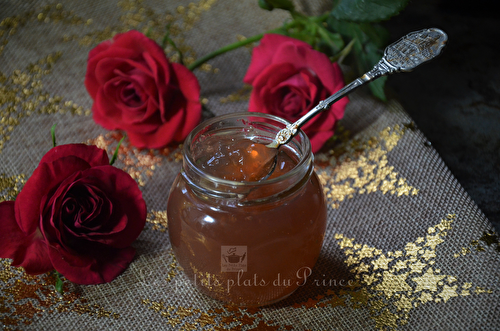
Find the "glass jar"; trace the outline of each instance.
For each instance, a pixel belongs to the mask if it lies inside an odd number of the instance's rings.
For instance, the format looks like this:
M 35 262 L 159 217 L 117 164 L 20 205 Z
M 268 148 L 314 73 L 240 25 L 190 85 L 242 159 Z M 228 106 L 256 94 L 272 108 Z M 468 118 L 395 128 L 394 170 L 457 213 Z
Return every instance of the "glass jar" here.
M 172 247 L 179 264 L 198 289 L 212 297 L 230 304 L 242 306 L 261 306 L 281 300 L 305 283 L 305 278 L 309 275 L 320 253 L 326 226 L 326 205 L 322 187 L 314 170 L 310 141 L 301 130 L 288 144 L 280 146 L 296 164 L 287 172 L 277 177 L 261 181 L 241 182 L 222 179 L 206 173 L 199 165 L 201 160 L 211 156 L 213 151 L 206 147 L 209 140 L 220 139 L 231 141 L 246 139 L 266 144 L 272 141 L 278 131 L 288 124 L 285 120 L 271 115 L 255 113 L 235 113 L 213 118 L 201 124 L 190 133 L 183 146 L 183 165 L 171 188 L 167 209 L 169 234 Z

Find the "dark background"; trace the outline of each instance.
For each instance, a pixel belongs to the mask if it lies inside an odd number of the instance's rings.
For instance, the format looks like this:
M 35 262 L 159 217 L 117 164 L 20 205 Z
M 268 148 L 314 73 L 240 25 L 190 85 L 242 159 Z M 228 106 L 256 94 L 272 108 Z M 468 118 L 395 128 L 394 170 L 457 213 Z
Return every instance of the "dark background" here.
M 399 15 L 382 24 L 390 30 L 391 41 L 395 41 L 409 32 L 431 27 L 439 28 L 447 33 L 449 39 L 447 45 L 439 57 L 410 73 L 405 73 L 389 76 L 387 84 L 389 93 L 396 97 L 440 155 L 453 174 L 499 232 L 500 228 L 500 22 L 500 13 L 496 10 L 495 1 L 487 0 L 474 1 L 430 0 L 413 0 Z

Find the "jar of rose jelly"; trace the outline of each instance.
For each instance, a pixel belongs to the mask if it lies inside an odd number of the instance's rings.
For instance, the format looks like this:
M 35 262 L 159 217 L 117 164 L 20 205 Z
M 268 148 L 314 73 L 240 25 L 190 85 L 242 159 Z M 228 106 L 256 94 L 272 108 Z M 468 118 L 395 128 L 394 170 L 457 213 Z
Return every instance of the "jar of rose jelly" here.
M 263 145 L 271 142 L 278 131 L 288 124 L 285 120 L 271 115 L 255 113 L 235 113 L 210 119 L 193 130 L 186 139 L 183 148 L 183 162 L 181 170 L 171 188 L 167 209 L 169 234 L 172 247 L 179 264 L 198 289 L 210 296 L 229 304 L 241 306 L 261 306 L 278 301 L 288 296 L 305 283 L 305 279 L 310 273 L 320 253 L 326 226 L 326 206 L 323 190 L 314 169 L 310 142 L 302 131 L 287 144 L 280 147 L 279 161 L 273 175 L 268 179 L 250 178 L 261 167 L 264 157 L 259 155 L 269 149 Z M 245 152 L 254 159 L 242 155 L 241 142 L 247 142 Z M 228 177 L 227 173 L 234 173 L 237 177 Z M 248 145 L 249 141 L 257 145 Z

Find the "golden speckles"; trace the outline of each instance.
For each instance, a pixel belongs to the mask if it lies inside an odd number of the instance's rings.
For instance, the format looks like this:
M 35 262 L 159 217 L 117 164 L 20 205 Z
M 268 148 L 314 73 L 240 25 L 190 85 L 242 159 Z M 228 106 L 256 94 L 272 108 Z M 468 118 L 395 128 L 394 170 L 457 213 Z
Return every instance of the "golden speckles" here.
M 168 265 L 168 269 L 167 276 L 166 278 L 167 282 L 171 282 L 178 273 L 178 272 L 182 270 L 182 267 L 179 266 L 176 258 L 175 255 L 171 249 L 169 252 L 170 259 L 171 257 L 171 261 Z
M 9 314 L 8 324 L 14 326 L 30 325 L 34 316 L 49 313 L 62 313 L 73 312 L 98 317 L 119 318 L 119 314 L 108 311 L 98 305 L 91 305 L 86 303 L 86 299 L 81 297 L 74 285 L 66 281 L 63 284 L 64 291 L 62 295 L 55 290 L 55 277 L 53 273 L 49 273 L 33 276 L 25 274 L 22 268 L 15 268 L 10 265 L 10 260 L 4 259 L 0 259 L 0 285 L 3 295 L 0 299 L 0 303 L 3 308 L 0 311 Z M 3 318 L 2 323 L 6 324 Z
M 80 45 L 89 47 L 96 45 L 101 42 L 110 39 L 117 34 L 126 32 L 130 30 L 138 30 L 157 42 L 163 47 L 166 54 L 170 61 L 175 62 L 183 62 L 186 66 L 195 61 L 196 55 L 194 49 L 185 42 L 185 34 L 194 27 L 201 17 L 203 13 L 209 10 L 217 0 L 202 0 L 197 3 L 191 3 L 187 6 L 179 6 L 174 13 L 168 12 L 157 12 L 152 8 L 147 5 L 141 0 L 123 0 L 118 3 L 121 13 L 118 24 L 111 26 L 107 26 L 103 29 L 91 31 L 83 35 L 64 35 L 64 41 L 77 41 Z M 218 68 L 212 68 L 210 65 L 201 66 L 199 70 L 218 72 Z M 93 20 L 89 19 L 84 22 L 91 24 Z M 182 54 L 182 59 L 180 55 L 179 50 Z M 168 38 L 164 37 L 168 34 Z
M 453 218 L 456 216 L 451 214 L 447 216 L 447 218 L 441 220 L 441 222 L 437 225 L 434 227 L 442 232 L 440 233 L 442 233 L 447 230 L 451 230 L 451 223 L 453 222 Z
M 361 250 L 360 250 L 358 254 L 360 258 L 369 258 L 373 256 L 373 251 L 374 253 L 375 248 L 367 246 L 368 245 L 363 245 Z M 342 249 L 342 246 L 341 247 Z
M 455 253 L 454 256 L 456 258 L 475 252 L 485 252 L 489 250 L 495 250 L 496 252 L 500 252 L 500 245 L 499 238 L 497 233 L 493 231 L 484 231 L 481 237 L 477 240 L 471 240 L 469 247 L 462 247 L 459 253 Z
M 400 260 L 398 261 L 397 261 L 393 268 L 394 271 L 400 271 L 404 269 L 407 269 L 407 265 L 408 261 Z
M 354 238 L 350 238 L 342 237 L 340 242 L 339 243 L 340 248 L 343 249 L 347 247 L 353 247 L 353 242 Z
M 361 288 L 346 290 L 342 289 L 338 294 L 332 291 L 326 293 L 332 296 L 329 303 L 334 307 L 350 302 L 354 309 L 357 304 L 353 304 L 360 295 L 362 289 L 365 294 L 364 306 L 368 306 L 371 312 L 371 316 L 379 329 L 392 329 L 408 322 L 409 314 L 414 307 L 431 302 L 440 302 L 445 303 L 449 300 L 459 296 L 468 296 L 472 294 L 492 293 L 492 291 L 478 286 L 473 289 L 472 282 L 459 284 L 456 276 L 443 274 L 440 269 L 435 266 L 436 249 L 442 243 L 456 217 L 454 214 L 449 214 L 438 224 L 428 228 L 426 236 L 418 237 L 416 241 L 407 243 L 404 250 L 383 253 L 380 249 L 363 244 L 356 243 L 354 238 L 348 238 L 341 234 L 335 234 L 334 238 L 346 256 L 344 262 L 356 279 L 360 282 Z M 320 301 L 318 305 L 326 305 L 328 301 Z
M 394 259 L 388 258 L 383 254 L 382 254 L 375 260 L 371 262 L 374 265 L 373 270 L 382 269 L 388 269 L 388 264 Z
M 484 242 L 485 243 L 489 246 L 494 245 L 498 245 L 499 243 L 498 235 L 496 233 L 492 232 L 484 232 L 482 237 L 479 240 Z
M 10 200 L 14 200 L 24 184 L 26 182 L 24 174 L 19 175 L 7 176 L 0 172 L 0 202 Z
M 245 84 L 241 89 L 234 93 L 220 99 L 220 102 L 223 103 L 233 102 L 242 101 L 248 101 L 252 90 L 252 86 L 247 84 Z
M 436 251 L 427 249 L 422 251 L 421 257 L 427 261 L 436 257 Z
M 416 261 L 416 262 L 409 264 L 408 267 L 411 271 L 410 273 L 421 273 L 424 267 L 425 268 L 427 266 L 426 264 L 421 262 L 422 261 Z
M 367 194 L 379 191 L 385 194 L 389 193 L 398 196 L 410 196 L 418 194 L 418 189 L 408 184 L 404 178 L 398 177 L 398 173 L 394 171 L 394 167 L 388 164 L 387 155 L 404 135 L 405 129 L 397 125 L 393 128 L 387 128 L 381 132 L 377 138 L 372 138 L 367 141 L 355 140 L 347 140 L 335 149 L 330 151 L 330 156 L 318 155 L 319 164 L 326 163 L 332 167 L 325 169 L 317 167 L 318 176 L 324 188 L 325 194 L 332 208 L 336 209 L 342 201 L 352 198 L 356 194 Z
M 413 300 L 404 295 L 402 295 L 400 299 L 394 303 L 398 311 L 405 310 L 409 310 L 413 308 Z
M 155 171 L 162 163 L 163 159 L 177 162 L 180 154 L 182 159 L 178 146 L 169 147 L 159 150 L 140 150 L 130 145 L 126 138 L 122 143 L 119 148 L 117 159 L 115 166 L 119 167 L 125 171 L 141 186 L 145 186 L 148 181 L 153 175 Z M 122 136 L 120 133 L 112 131 L 89 140 L 85 143 L 95 145 L 100 148 L 105 149 L 109 155 L 113 154 L 116 147 Z
M 387 298 L 391 298 L 395 293 L 402 292 L 410 292 L 411 294 L 412 288 L 407 284 L 406 280 L 408 276 L 408 273 L 400 274 L 396 275 L 385 270 L 382 277 L 382 282 L 378 284 L 375 288 L 376 290 L 384 293 Z
M 73 308 L 70 310 L 72 311 L 80 315 L 81 315 L 85 314 L 90 316 L 94 316 L 98 318 L 108 318 L 119 319 L 120 317 L 119 313 L 114 313 L 105 309 L 98 305 L 79 304 L 75 304 Z
M 265 321 L 263 315 L 258 308 L 247 309 L 228 306 L 221 308 L 212 309 L 205 311 L 192 307 L 188 307 L 167 305 L 164 301 L 153 301 L 149 299 L 142 299 L 142 304 L 159 314 L 166 319 L 166 323 L 181 330 L 194 330 L 209 329 L 231 331 L 240 331 L 243 327 L 247 328 L 252 327 L 256 330 L 277 330 L 283 328 L 286 330 L 292 329 L 290 325 L 277 325 L 271 321 Z
M 381 315 L 374 316 L 376 324 L 376 328 L 378 329 L 393 328 L 393 329 L 398 327 L 398 323 L 397 323 L 399 316 L 393 313 L 388 309 L 384 309 L 380 314 Z
M 167 212 L 165 211 L 152 211 L 147 214 L 147 216 L 146 221 L 151 224 L 153 224 L 152 229 L 157 231 L 164 232 L 167 230 L 168 226 Z
M 74 14 L 74 12 L 65 10 L 61 4 L 51 4 L 31 10 L 22 14 L 11 17 L 7 17 L 0 21 L 0 55 L 2 54 L 10 39 L 23 28 L 26 24 L 31 23 L 43 24 L 52 23 L 57 23 L 77 25 L 86 23 L 81 18 Z
M 422 292 L 420 296 L 416 300 L 420 301 L 420 303 L 425 304 L 425 303 L 434 301 L 434 299 L 431 293 L 427 292 Z
M 361 264 L 353 269 L 351 269 L 351 272 L 356 272 L 354 273 L 359 274 L 364 273 L 369 271 L 370 266 L 368 264 L 362 263 Z
M 438 294 L 439 298 L 440 296 L 444 302 L 447 302 L 450 298 L 455 297 L 459 296 L 458 295 L 456 291 L 457 287 L 457 285 L 451 287 L 447 285 L 444 285 L 442 290 L 441 293 Z
M 12 294 L 14 303 L 15 302 L 17 302 L 27 298 L 31 298 L 37 296 L 36 292 L 39 288 L 39 284 L 27 284 L 18 278 L 14 283 L 13 286 L 11 286 L 4 291 L 8 293 Z
M 412 242 L 413 243 L 407 243 L 405 247 L 406 255 L 407 256 L 416 256 L 421 248 L 421 247 L 416 245 L 416 244 Z
M 42 77 L 51 73 L 54 65 L 62 54 L 59 52 L 47 56 L 32 64 L 29 64 L 24 71 L 18 70 L 14 70 L 10 77 L 0 72 L 0 153 L 6 142 L 10 140 L 12 132 L 16 126 L 20 124 L 22 119 L 33 114 L 52 114 L 59 113 L 63 114 L 68 113 L 75 115 L 90 115 L 91 111 L 80 106 L 70 101 L 65 101 L 61 96 L 51 95 L 43 90 Z
M 373 283 L 380 279 L 374 274 L 369 274 L 371 275 L 363 275 L 363 283 L 364 283 L 369 286 Z
M 417 285 L 415 292 L 419 292 L 424 290 L 428 290 L 433 292 L 437 291 L 437 286 L 439 281 L 446 277 L 445 275 L 441 275 L 435 274 L 431 266 L 422 276 L 413 278 L 412 279 Z
M 345 260 L 345 264 L 347 264 L 347 266 L 351 266 L 357 264 L 359 262 L 359 258 L 354 257 L 351 255 Z
M 490 294 L 494 292 L 492 290 L 477 286 L 475 290 L 474 289 L 475 294 L 480 294 L 485 293 Z

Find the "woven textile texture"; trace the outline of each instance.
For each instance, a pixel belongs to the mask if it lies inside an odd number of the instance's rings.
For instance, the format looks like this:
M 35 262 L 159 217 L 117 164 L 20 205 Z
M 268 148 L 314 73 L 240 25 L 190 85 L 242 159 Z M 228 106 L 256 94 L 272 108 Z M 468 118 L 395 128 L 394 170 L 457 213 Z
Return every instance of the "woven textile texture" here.
M 138 254 L 127 270 L 112 283 L 82 287 L 65 281 L 63 295 L 55 291 L 53 273 L 31 276 L 10 265 L 10 260 L 0 260 L 0 325 L 6 330 L 145 330 L 420 330 L 490 330 L 500 325 L 500 244 L 492 226 L 447 168 L 441 159 L 396 100 L 378 102 L 363 88 L 350 96 L 350 102 L 337 130 L 337 139 L 315 156 L 317 172 L 323 184 L 328 204 L 328 223 L 322 252 L 308 282 L 283 301 L 262 308 L 242 309 L 226 306 L 199 293 L 189 282 L 176 262 L 168 237 L 166 207 L 170 187 L 181 166 L 180 147 L 172 147 L 161 150 L 138 150 L 124 141 L 115 166 L 127 171 L 139 184 L 148 207 L 147 225 L 134 245 Z M 94 123 L 91 112 L 92 101 L 83 84 L 89 50 L 110 37 L 115 33 L 137 28 L 160 43 L 168 23 L 177 26 L 173 37 L 189 57 L 198 58 L 242 37 L 249 37 L 280 26 L 288 18 L 284 11 L 263 11 L 254 0 L 145 1 L 66 1 L 56 2 L 0 0 L 0 201 L 12 200 L 52 145 L 50 128 L 57 123 L 57 144 L 81 142 L 98 145 L 112 154 L 120 137 Z M 247 110 L 249 91 L 242 81 L 251 59 L 251 47 L 245 47 L 217 57 L 195 72 L 202 88 L 201 95 L 207 109 L 217 115 Z M 299 7 L 310 14 L 322 10 L 324 5 L 304 1 Z

